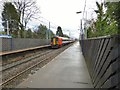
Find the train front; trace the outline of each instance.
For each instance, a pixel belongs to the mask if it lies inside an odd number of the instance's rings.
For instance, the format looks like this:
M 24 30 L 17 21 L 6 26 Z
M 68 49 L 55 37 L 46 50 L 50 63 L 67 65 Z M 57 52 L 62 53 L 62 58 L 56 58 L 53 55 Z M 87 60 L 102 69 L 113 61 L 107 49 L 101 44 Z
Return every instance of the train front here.
M 62 43 L 62 38 L 61 38 L 57 36 L 53 37 L 51 39 L 51 47 L 53 48 L 57 48 L 61 47 Z

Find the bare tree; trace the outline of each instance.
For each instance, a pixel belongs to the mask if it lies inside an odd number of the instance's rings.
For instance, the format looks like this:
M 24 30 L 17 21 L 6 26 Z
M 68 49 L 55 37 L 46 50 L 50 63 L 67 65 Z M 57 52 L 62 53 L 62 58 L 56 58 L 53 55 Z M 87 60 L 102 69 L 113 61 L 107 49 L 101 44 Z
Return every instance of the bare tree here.
M 33 19 L 34 18 L 35 20 L 36 16 L 37 15 L 41 12 L 40 11 L 39 9 L 36 5 L 36 1 L 34 0 L 16 0 L 18 1 L 15 0 L 14 3 L 15 6 L 18 11 L 19 14 L 19 18 L 20 28 L 24 30 L 26 27 L 29 21 Z

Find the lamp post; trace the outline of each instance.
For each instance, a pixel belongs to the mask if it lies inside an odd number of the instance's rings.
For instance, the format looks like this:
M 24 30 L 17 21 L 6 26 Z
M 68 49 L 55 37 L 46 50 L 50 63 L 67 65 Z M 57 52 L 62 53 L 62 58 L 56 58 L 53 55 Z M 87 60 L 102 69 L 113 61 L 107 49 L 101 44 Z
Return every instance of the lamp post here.
M 81 41 L 83 39 L 83 35 L 81 34 L 83 34 L 82 23 L 82 19 L 80 19 L 80 29 L 81 33 L 80 31 L 80 35 L 79 39 L 81 36 Z M 78 14 L 79 14 L 83 12 L 81 11 L 77 12 L 75 13 Z
M 80 19 L 80 27 L 81 33 L 80 31 L 80 35 L 79 39 L 81 36 L 81 49 L 83 52 L 83 37 L 84 35 L 82 27 L 82 19 Z M 82 11 L 78 11 L 80 12 L 76 12 L 76 14 L 82 13 Z
M 86 16 L 85 14 L 85 19 L 83 15 L 83 17 L 81 20 L 81 29 L 80 27 L 82 36 L 81 38 L 82 38 L 86 37 L 87 39 L 87 32 L 86 28 L 87 20 L 87 11 L 79 11 L 80 12 L 75 12 L 78 14 L 83 12 L 84 13 L 85 12 Z M 84 22 L 84 25 L 83 26 L 85 27 L 82 27 L 82 23 L 83 23 L 82 20 L 83 18 Z

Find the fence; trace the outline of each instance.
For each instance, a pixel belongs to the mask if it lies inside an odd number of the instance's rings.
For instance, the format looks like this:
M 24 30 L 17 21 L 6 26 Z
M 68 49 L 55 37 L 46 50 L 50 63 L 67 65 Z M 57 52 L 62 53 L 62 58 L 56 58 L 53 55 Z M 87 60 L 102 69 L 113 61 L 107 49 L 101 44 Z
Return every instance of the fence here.
M 44 45 L 49 45 L 50 44 L 50 40 L 42 39 L 34 39 L 20 38 L 0 38 L 0 43 L 1 41 L 0 47 L 2 47 L 0 50 L 1 51 L 8 51 L 22 49 L 34 47 Z
M 82 46 L 82 51 L 86 61 L 88 68 L 92 81 L 94 87 L 97 88 L 109 88 L 111 89 L 116 88 L 120 88 L 120 35 L 114 35 L 116 36 L 112 36 L 101 38 L 96 38 L 92 39 L 82 40 L 80 42 Z

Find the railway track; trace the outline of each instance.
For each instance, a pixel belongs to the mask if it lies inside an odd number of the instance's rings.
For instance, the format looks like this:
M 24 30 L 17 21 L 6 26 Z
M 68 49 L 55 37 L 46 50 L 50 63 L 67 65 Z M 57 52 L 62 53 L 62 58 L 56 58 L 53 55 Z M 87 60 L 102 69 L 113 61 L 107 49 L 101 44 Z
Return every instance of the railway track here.
M 48 53 L 52 51 L 53 50 L 48 50 L 46 51 L 40 52 L 29 57 L 18 61 L 14 61 L 14 62 L 3 65 L 2 66 L 2 70 L 0 70 L 0 72 L 2 72 L 6 70 L 10 69 L 16 66 L 27 62 L 35 58 L 37 58 Z
M 14 64 L 12 64 L 12 65 L 7 67 L 3 72 L 2 74 L 3 78 L 2 76 L 2 81 L 4 81 L 8 79 L 10 78 L 8 77 L 11 77 L 22 71 L 27 68 L 34 64 L 35 64 L 45 58 L 46 54 L 48 54 L 53 50 L 49 50 L 45 52 L 43 52 L 41 53 L 30 57 L 25 59 L 26 60 L 23 60 L 19 61 Z
M 36 46 L 35 48 L 25 49 L 26 50 L 22 49 L 24 50 L 12 51 L 14 53 L 3 54 L 2 57 L 2 65 L 1 63 L 2 67 L 9 64 L 13 63 L 22 59 L 24 59 L 34 55 L 38 53 L 40 53 L 44 51 L 47 51 L 48 50 L 50 46 L 46 46 L 44 47 L 44 46 L 36 49 Z
M 14 62 L 14 64 L 10 63 L 11 64 L 5 65 L 3 68 L 2 75 L 2 77 L 3 75 L 2 80 L 4 82 L 0 83 L 0 87 L 1 86 L 4 88 L 13 88 L 23 81 L 30 75 L 36 72 L 40 68 L 49 62 L 55 57 L 62 52 L 72 44 L 68 44 L 70 45 L 67 45 L 61 48 L 57 49 L 51 49 L 46 51 L 42 53 L 38 53 L 35 55 L 20 61 Z

